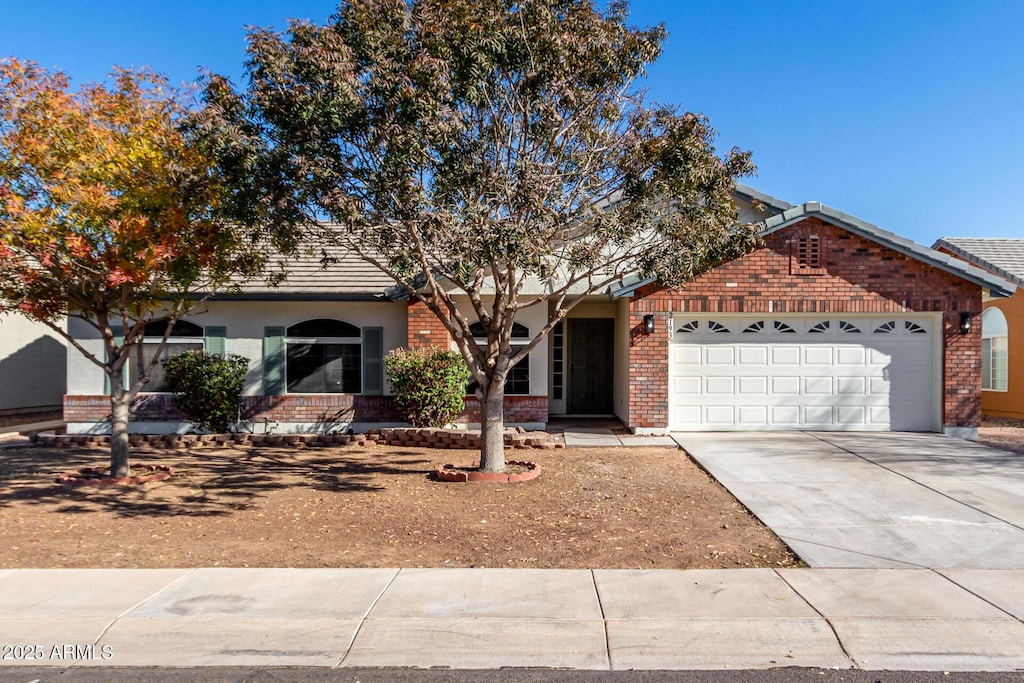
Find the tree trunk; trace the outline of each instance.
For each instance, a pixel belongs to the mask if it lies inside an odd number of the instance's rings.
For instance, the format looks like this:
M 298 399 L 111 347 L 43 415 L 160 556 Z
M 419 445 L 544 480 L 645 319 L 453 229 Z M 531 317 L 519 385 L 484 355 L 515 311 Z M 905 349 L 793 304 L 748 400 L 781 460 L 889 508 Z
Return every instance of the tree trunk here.
M 130 403 L 131 399 L 130 394 L 122 388 L 122 374 L 118 371 L 113 373 L 110 378 L 111 386 L 111 427 L 110 450 L 110 465 L 112 477 L 130 477 L 128 425 Z
M 503 472 L 505 468 L 504 443 L 504 415 L 503 410 L 504 388 L 504 381 L 499 381 L 492 379 L 481 401 L 481 447 L 480 470 L 490 472 Z

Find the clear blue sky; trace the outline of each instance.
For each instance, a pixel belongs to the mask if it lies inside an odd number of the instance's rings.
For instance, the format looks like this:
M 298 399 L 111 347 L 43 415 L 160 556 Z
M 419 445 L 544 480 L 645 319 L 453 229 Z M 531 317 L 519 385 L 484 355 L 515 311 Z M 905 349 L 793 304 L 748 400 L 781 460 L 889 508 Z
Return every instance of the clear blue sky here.
M 939 236 L 1024 236 L 1024 219 L 1016 203 L 1024 193 L 1024 2 L 987 0 L 712 0 L 633 0 L 632 11 L 636 25 L 664 22 L 670 34 L 661 60 L 650 70 L 649 84 L 651 99 L 707 114 L 720 135 L 718 148 L 751 148 L 760 171 L 746 183 L 793 203 L 817 200 L 929 246 Z M 336 5 L 326 0 L 134 0 L 38 0 L 22 2 L 7 0 L 0 14 L 0 55 L 21 57 L 64 70 L 77 81 L 101 81 L 113 65 L 151 67 L 177 81 L 193 81 L 200 65 L 241 80 L 247 25 L 284 27 L 289 16 L 325 21 Z

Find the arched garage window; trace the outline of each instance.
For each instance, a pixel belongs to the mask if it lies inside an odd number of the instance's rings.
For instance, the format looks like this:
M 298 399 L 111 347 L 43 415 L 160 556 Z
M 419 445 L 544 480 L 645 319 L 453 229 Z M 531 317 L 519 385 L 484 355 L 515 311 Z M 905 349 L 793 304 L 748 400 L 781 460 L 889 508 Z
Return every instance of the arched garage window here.
M 990 307 L 984 310 L 982 320 L 982 389 L 993 391 L 1007 391 L 1008 357 L 1008 328 L 1005 316 L 998 308 Z
M 511 368 L 506 379 L 504 391 L 505 395 L 530 395 L 530 375 L 529 354 L 521 360 L 521 361 Z M 513 323 L 511 334 L 512 354 L 518 353 L 519 348 L 528 344 L 531 338 L 529 328 L 519 323 Z M 486 333 L 481 323 L 477 322 L 470 325 L 470 331 L 476 339 L 486 339 Z M 477 383 L 473 380 L 467 390 L 467 394 L 474 394 L 477 388 Z
M 162 361 L 192 350 L 204 351 L 204 328 L 196 324 L 181 319 L 174 323 L 161 356 Z M 149 322 L 145 327 L 143 343 L 143 362 L 145 368 L 154 359 L 167 328 L 167 321 Z M 169 392 L 162 365 L 158 361 L 150 371 L 150 380 L 142 390 L 146 392 Z
M 315 319 L 302 322 L 287 328 L 285 338 L 287 391 L 291 393 L 360 393 L 362 389 L 362 337 L 360 328 L 343 321 L 328 319 Z

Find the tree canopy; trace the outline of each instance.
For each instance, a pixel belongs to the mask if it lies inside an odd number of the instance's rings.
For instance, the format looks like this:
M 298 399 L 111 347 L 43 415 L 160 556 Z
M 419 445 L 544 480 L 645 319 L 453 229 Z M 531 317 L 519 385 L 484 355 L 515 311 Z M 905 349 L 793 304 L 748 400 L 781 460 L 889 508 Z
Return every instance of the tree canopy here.
M 714 132 L 703 115 L 647 104 L 638 83 L 661 51 L 664 27 L 631 28 L 626 2 L 612 2 L 603 11 L 591 0 L 346 0 L 325 25 L 294 21 L 285 33 L 261 28 L 250 33 L 247 92 L 238 92 L 224 79 L 213 75 L 206 84 L 211 126 L 228 133 L 221 160 L 238 187 L 253 188 L 245 197 L 275 216 L 275 225 L 340 243 L 390 276 L 414 299 L 425 302 L 451 333 L 477 381 L 484 414 L 483 469 L 502 469 L 502 388 L 508 371 L 586 296 L 601 292 L 623 276 L 654 277 L 671 286 L 751 247 L 756 236 L 738 221 L 731 194 L 736 178 L 753 171 L 749 153 L 733 150 L 721 157 L 714 151 Z M 527 345 L 510 345 L 513 320 L 518 311 L 535 305 L 548 306 L 547 322 Z M 474 334 L 470 327 L 479 320 L 484 334 Z
M 146 382 L 156 358 L 144 363 L 140 343 L 148 323 L 166 319 L 168 335 L 174 322 L 218 290 L 229 288 L 235 276 L 255 277 L 262 271 L 264 256 L 250 245 L 259 228 L 244 228 L 229 219 L 232 196 L 218 172 L 214 157 L 193 123 L 195 98 L 188 92 L 169 88 L 164 78 L 150 71 L 114 70 L 110 85 L 95 84 L 73 89 L 66 74 L 46 70 L 28 61 L 0 61 L 0 311 L 12 310 L 48 324 L 109 375 L 111 388 L 113 421 L 112 464 L 115 475 L 127 474 L 127 418 L 130 401 Z M 103 354 L 94 354 L 56 323 L 63 315 L 78 318 L 97 330 L 104 343 Z M 132 350 L 138 351 L 130 382 L 122 381 Z

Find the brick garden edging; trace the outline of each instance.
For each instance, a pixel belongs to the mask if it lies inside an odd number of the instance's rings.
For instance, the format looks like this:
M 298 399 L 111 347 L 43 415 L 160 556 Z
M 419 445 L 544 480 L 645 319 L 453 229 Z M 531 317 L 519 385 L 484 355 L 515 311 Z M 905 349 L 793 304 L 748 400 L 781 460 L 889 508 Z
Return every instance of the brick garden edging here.
M 479 482 L 502 483 L 515 483 L 529 481 L 538 477 L 541 472 L 540 466 L 532 462 L 508 460 L 506 464 L 516 466 L 525 467 L 526 471 L 513 473 L 503 472 L 489 472 L 476 470 L 479 466 L 479 461 L 444 464 L 435 471 L 439 480 L 446 482 Z
M 393 446 L 445 449 L 480 449 L 480 431 L 474 430 L 415 428 L 370 429 L 366 434 L 148 434 L 132 434 L 129 438 L 130 446 L 174 449 L 179 448 L 242 446 L 295 447 L 299 448 L 338 445 L 372 446 L 377 444 Z M 516 430 L 505 430 L 505 447 L 512 449 L 549 449 L 564 448 L 564 443 L 546 432 L 528 432 Z M 60 448 L 95 447 L 109 445 L 110 435 L 65 434 L 61 435 L 39 434 L 34 442 L 41 446 Z

